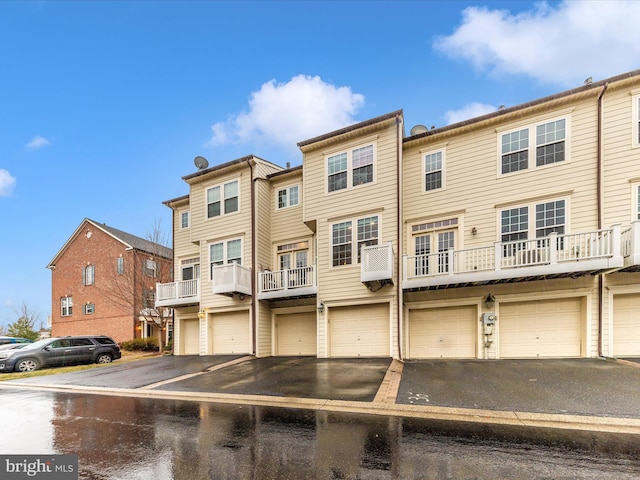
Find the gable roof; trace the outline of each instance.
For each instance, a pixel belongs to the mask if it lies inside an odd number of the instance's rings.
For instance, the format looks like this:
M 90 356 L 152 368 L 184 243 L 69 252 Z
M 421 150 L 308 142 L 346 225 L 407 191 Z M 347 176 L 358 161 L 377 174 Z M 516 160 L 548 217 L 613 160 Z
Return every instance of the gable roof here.
M 88 224 L 102 231 L 123 244 L 127 250 L 132 249 L 156 255 L 168 259 L 172 259 L 173 252 L 171 248 L 161 245 L 123 231 L 89 219 L 85 218 L 46 267 L 51 268 L 55 266 L 57 260 L 84 228 Z

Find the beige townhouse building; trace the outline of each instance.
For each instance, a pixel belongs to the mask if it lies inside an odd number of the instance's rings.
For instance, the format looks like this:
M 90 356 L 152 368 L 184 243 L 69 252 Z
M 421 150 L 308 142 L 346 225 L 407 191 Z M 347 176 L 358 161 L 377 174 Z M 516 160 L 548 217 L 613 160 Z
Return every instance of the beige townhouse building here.
M 173 210 L 175 282 L 158 285 L 157 303 L 175 310 L 174 350 L 178 354 L 312 355 L 320 357 L 473 358 L 477 359 L 616 356 L 640 356 L 640 70 L 629 73 L 442 128 L 413 127 L 407 136 L 401 109 L 297 144 L 303 155 L 302 166 L 283 168 L 251 155 L 184 176 L 190 194 L 165 202 Z

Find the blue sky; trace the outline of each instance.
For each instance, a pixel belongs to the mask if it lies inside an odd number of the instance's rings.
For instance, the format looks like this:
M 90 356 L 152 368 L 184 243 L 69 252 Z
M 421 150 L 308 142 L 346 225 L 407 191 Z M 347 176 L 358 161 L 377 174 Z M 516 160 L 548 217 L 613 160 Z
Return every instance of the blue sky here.
M 193 157 L 203 155 L 213 166 L 251 153 L 280 165 L 302 163 L 296 142 L 402 108 L 408 130 L 414 125 L 441 126 L 579 86 L 590 76 L 595 81 L 640 68 L 640 1 L 509 2 L 475 1 L 228 2 L 216 1 L 4 1 L 0 4 L 0 325 L 14 322 L 23 302 L 45 322 L 51 313 L 50 272 L 46 266 L 86 216 L 144 238 L 157 221 L 169 237 L 171 226 L 170 211 L 162 202 L 189 192 L 181 177 L 194 172 Z

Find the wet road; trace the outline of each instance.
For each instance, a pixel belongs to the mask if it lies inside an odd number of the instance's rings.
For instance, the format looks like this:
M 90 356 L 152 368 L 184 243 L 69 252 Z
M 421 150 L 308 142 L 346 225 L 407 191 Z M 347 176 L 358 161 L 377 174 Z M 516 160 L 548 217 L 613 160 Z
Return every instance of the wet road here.
M 2 393 L 3 406 L 1 454 L 79 454 L 80 478 L 94 480 L 131 480 L 152 478 L 162 480 L 238 479 L 456 479 L 635 479 L 640 477 L 640 438 L 636 436 L 451 423 L 422 419 L 344 414 L 315 411 L 164 400 L 5 389 Z

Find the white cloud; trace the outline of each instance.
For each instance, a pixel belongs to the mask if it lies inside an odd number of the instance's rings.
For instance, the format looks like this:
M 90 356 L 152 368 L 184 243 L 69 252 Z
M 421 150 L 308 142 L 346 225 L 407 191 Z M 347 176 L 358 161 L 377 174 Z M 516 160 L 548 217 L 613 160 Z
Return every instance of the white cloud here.
M 47 139 L 44 137 L 37 135 L 34 137 L 24 146 L 28 149 L 37 149 L 42 148 L 48 146 L 51 142 Z
M 0 169 L 0 197 L 5 196 L 9 196 L 13 191 L 16 181 L 16 180 L 8 171 L 4 169 Z
M 444 113 L 448 125 L 473 118 L 490 113 L 494 112 L 497 110 L 496 106 L 474 102 L 463 107 L 457 110 L 450 110 Z
M 297 142 L 355 123 L 354 116 L 363 105 L 365 100 L 363 95 L 352 92 L 350 87 L 339 87 L 325 82 L 319 77 L 298 75 L 286 83 L 277 83 L 275 79 L 263 84 L 258 91 L 252 93 L 249 102 L 249 111 L 233 115 L 225 122 L 218 122 L 212 126 L 212 137 L 204 146 L 214 146 L 232 143 L 247 142 L 262 139 L 290 148 L 295 147 Z
M 640 55 L 640 29 L 637 22 L 640 17 L 640 1 L 594 1 L 563 1 L 553 8 L 545 2 L 537 3 L 535 9 L 515 15 L 506 10 L 492 10 L 481 7 L 470 7 L 464 10 L 462 23 L 451 35 L 437 38 L 433 46 L 451 57 L 469 60 L 478 70 L 487 70 L 496 76 L 525 74 L 543 83 L 558 84 L 569 87 L 579 86 L 589 76 L 595 81 L 638 68 L 638 59 Z

